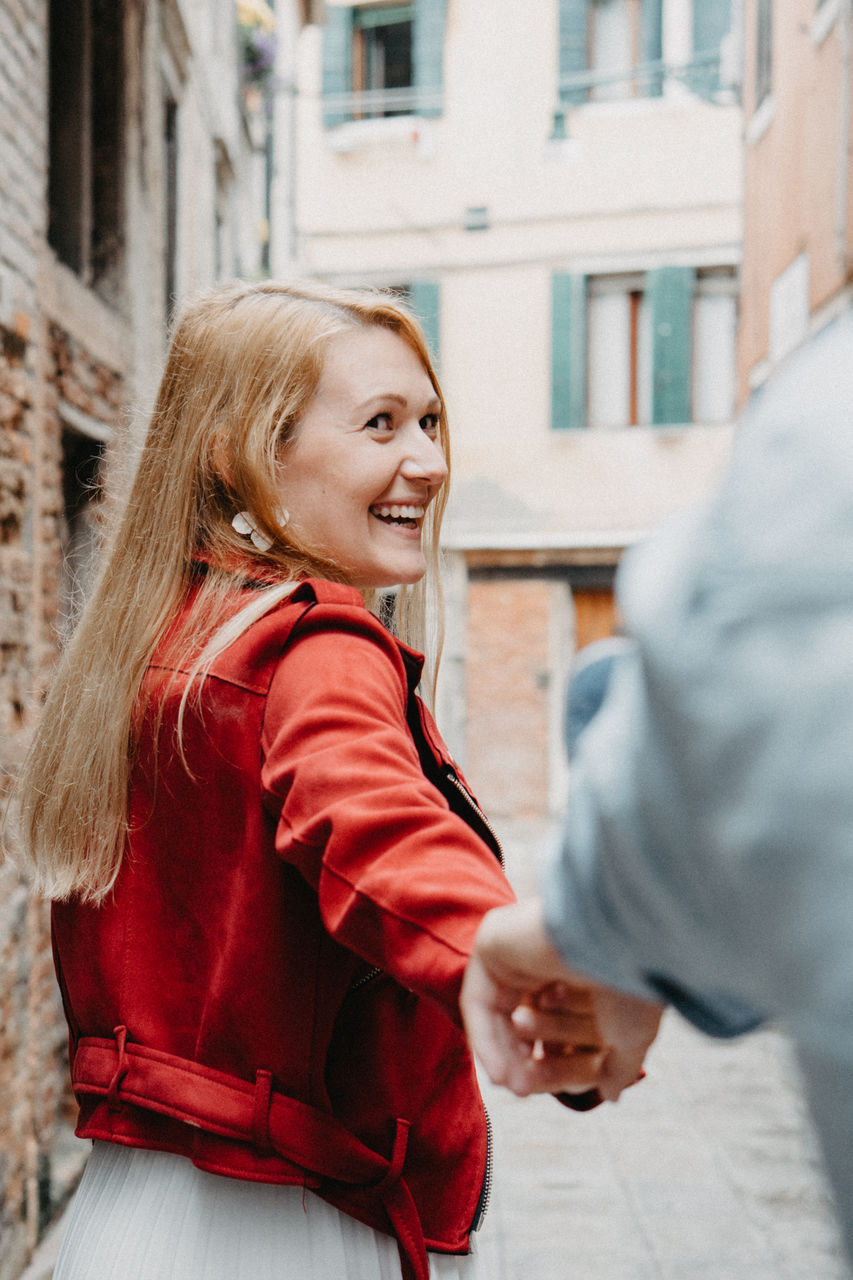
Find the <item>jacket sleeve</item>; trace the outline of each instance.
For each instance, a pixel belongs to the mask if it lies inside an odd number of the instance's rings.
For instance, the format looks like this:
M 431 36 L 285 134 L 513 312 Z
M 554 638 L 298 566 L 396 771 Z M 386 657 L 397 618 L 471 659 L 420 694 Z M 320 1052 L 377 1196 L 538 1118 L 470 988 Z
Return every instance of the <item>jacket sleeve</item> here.
M 324 925 L 335 939 L 412 990 L 438 998 L 455 1013 L 462 974 L 484 911 L 512 900 L 512 893 L 495 856 L 424 777 L 406 721 L 406 676 L 394 639 L 356 615 L 330 626 L 319 606 L 274 672 L 264 726 L 262 780 L 268 806 L 278 813 L 275 848 L 282 858 L 295 865 L 317 892 Z

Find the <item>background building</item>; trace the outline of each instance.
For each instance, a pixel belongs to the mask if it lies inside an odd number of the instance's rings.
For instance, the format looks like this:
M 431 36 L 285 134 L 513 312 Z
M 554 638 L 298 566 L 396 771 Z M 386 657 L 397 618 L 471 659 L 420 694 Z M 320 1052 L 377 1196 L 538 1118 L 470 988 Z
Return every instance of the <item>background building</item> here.
M 6 784 L 22 755 L 62 642 L 91 576 L 98 533 L 103 521 L 103 480 L 109 471 L 112 491 L 132 457 L 163 359 L 166 322 L 175 296 L 229 274 L 261 272 L 265 248 L 262 227 L 267 170 L 263 67 L 244 66 L 242 52 L 270 12 L 255 0 L 246 7 L 242 29 L 232 0 L 0 0 L 0 771 Z M 46 906 L 30 899 L 13 866 L 0 866 L 0 1278 L 15 1278 L 75 1176 L 80 1157 L 63 1143 L 67 1092 L 65 1033 L 53 979 Z
M 305 29 L 299 67 L 297 231 L 303 268 L 325 279 L 396 287 L 408 294 L 430 332 L 454 418 L 454 494 L 446 541 L 453 560 L 450 631 L 440 716 L 486 807 L 499 814 L 541 811 L 559 803 L 564 792 L 560 721 L 564 676 L 574 648 L 613 628 L 613 570 L 623 548 L 665 515 L 705 495 L 728 451 L 736 387 L 735 336 L 742 229 L 742 116 L 738 101 L 739 30 L 727 0 L 416 0 L 409 3 L 326 0 L 325 26 Z
M 746 202 L 742 308 L 739 341 L 739 373 L 741 396 L 761 385 L 780 360 L 851 302 L 851 264 L 853 260 L 853 190 L 851 182 L 851 6 L 848 0 L 795 0 L 785 4 L 748 0 L 745 10 Z

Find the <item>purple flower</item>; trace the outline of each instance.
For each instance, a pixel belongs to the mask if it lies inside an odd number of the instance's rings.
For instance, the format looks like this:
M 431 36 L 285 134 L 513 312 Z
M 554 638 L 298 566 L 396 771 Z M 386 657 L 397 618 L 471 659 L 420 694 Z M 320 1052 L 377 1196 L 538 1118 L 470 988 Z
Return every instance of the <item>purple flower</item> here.
M 277 46 L 277 37 L 275 33 L 266 31 L 258 25 L 240 27 L 243 71 L 243 77 L 246 83 L 259 85 L 267 81 L 274 71 Z

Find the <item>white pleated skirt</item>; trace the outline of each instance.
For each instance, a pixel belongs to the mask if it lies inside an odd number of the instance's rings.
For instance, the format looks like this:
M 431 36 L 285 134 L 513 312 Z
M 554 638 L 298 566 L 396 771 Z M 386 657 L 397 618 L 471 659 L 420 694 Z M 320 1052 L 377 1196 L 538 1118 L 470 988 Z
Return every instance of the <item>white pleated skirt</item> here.
M 401 1269 L 396 1240 L 355 1221 L 303 1188 L 244 1181 L 201 1172 L 185 1157 L 96 1141 L 68 1215 L 64 1237 L 53 1280 L 248 1280 L 400 1280 Z M 476 1253 L 462 1256 L 429 1254 L 431 1280 L 489 1280 L 482 1269 L 478 1273 Z

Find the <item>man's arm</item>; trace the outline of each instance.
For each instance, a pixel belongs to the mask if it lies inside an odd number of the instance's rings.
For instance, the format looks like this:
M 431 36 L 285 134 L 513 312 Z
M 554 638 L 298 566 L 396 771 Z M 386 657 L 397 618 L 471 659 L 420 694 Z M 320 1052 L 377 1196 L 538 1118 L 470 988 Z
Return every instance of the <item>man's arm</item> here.
M 572 768 L 568 814 L 561 848 L 546 869 L 542 886 L 546 934 L 568 969 L 639 998 L 668 1000 L 702 1029 L 718 1035 L 738 1035 L 768 1017 L 783 1017 L 795 1038 L 848 1236 L 853 1245 L 853 953 L 849 941 L 853 907 L 853 552 L 853 314 L 847 312 L 777 373 L 741 425 L 726 479 L 708 510 L 672 528 L 627 557 L 619 579 L 622 616 L 635 648 L 617 669 L 602 710 L 582 736 Z

